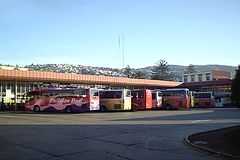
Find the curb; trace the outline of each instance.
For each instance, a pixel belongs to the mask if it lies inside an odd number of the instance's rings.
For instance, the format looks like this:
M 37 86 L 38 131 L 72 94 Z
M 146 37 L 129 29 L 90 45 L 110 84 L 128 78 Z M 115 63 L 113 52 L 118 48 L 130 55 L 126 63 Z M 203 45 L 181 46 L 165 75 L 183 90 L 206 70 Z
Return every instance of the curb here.
M 194 135 L 197 134 L 197 133 L 193 134 L 192 134 L 185 137 L 183 142 L 184 144 L 196 149 L 200 150 L 213 154 L 222 156 L 226 158 L 237 159 L 235 160 L 240 160 L 240 156 L 234 156 L 234 155 L 222 152 L 219 152 L 215 150 L 207 148 L 197 145 L 193 143 L 189 140 L 189 137 Z M 202 131 L 201 133 L 203 133 Z

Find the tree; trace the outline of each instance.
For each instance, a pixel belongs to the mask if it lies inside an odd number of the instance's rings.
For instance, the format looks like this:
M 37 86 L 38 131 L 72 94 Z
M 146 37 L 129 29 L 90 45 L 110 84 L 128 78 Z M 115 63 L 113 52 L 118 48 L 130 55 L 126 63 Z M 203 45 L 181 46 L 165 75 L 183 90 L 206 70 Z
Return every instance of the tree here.
M 160 60 L 155 64 L 157 65 L 153 67 L 151 75 L 151 79 L 156 80 L 172 80 L 172 77 L 170 68 L 168 64 L 165 60 Z
M 133 74 L 132 75 L 132 70 L 129 65 L 127 65 L 123 72 L 123 74 L 127 76 L 129 78 L 131 78 Z
M 191 64 L 186 68 L 187 69 L 183 72 L 187 74 L 196 73 L 196 70 L 193 64 Z
M 36 69 L 32 67 L 28 68 L 28 71 L 36 71 Z
M 17 65 L 16 65 L 13 70 L 19 70 L 19 66 Z
M 240 106 L 240 66 L 239 64 L 237 71 L 236 69 L 236 74 L 234 79 L 233 80 L 231 87 L 232 95 L 232 99 L 236 104 L 239 108 Z
M 141 71 L 138 71 L 133 74 L 133 78 L 138 79 L 145 79 L 146 77 L 145 73 Z

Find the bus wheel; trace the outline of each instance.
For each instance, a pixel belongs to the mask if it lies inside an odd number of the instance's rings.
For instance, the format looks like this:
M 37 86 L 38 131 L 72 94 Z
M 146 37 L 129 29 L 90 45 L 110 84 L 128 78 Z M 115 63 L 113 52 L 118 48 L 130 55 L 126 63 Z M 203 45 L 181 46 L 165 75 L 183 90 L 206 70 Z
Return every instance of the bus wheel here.
M 38 106 L 34 106 L 34 112 L 40 112 L 40 107 Z
M 65 109 L 67 113 L 71 113 L 72 111 L 72 107 L 71 106 L 67 106 Z
M 195 107 L 198 108 L 199 106 L 198 102 L 197 104 L 196 102 Z
M 100 106 L 100 111 L 104 112 L 107 111 L 107 110 L 106 106 Z
M 167 103 L 166 108 L 168 110 L 172 109 L 172 107 L 169 103 L 168 105 Z

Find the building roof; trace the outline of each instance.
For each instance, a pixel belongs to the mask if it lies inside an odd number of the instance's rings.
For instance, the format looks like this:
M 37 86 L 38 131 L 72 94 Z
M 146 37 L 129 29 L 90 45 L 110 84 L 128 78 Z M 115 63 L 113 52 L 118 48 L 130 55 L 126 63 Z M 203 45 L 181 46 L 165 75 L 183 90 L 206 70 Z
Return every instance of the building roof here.
M 170 81 L 154 80 L 140 79 L 122 78 L 118 77 L 102 76 L 89 75 L 70 73 L 65 73 L 47 72 L 31 71 L 11 70 L 4 70 L 0 69 L 0 79 L 3 80 L 9 80 L 26 81 L 30 81 L 49 82 L 49 81 L 53 82 L 72 83 L 76 83 L 97 84 L 121 85 L 138 86 L 159 87 L 175 87 L 183 83 L 181 82 L 174 82 Z
M 178 86 L 181 87 L 192 87 L 207 86 L 217 86 L 226 85 L 230 85 L 232 84 L 232 80 L 230 79 L 221 79 L 217 80 L 209 81 L 193 82 L 187 82 L 183 83 L 180 85 Z

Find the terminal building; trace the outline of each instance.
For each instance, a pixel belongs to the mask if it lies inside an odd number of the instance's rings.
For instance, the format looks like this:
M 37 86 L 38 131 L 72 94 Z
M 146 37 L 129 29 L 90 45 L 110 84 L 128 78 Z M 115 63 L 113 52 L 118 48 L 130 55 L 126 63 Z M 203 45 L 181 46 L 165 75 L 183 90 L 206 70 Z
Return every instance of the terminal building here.
M 0 96 L 1 104 L 13 105 L 14 104 L 20 104 L 24 97 L 24 94 L 30 91 L 40 88 L 45 87 L 49 87 L 74 88 L 91 87 L 115 89 L 123 88 L 136 89 L 144 88 L 153 89 L 160 88 L 158 89 L 170 88 L 179 86 L 183 82 L 176 82 L 156 80 L 136 79 L 115 77 L 105 76 L 99 76 L 79 74 L 67 73 L 43 72 L 36 71 L 32 71 L 12 70 L 0 69 Z
M 215 72 L 210 73 L 210 80 L 206 81 L 192 82 L 177 82 L 157 80 L 137 79 L 104 76 L 86 75 L 82 74 L 68 73 L 44 72 L 37 71 L 15 70 L 4 69 L 0 69 L 0 105 L 7 105 L 11 106 L 21 104 L 25 94 L 30 91 L 40 88 L 46 87 L 65 88 L 86 88 L 93 87 L 107 89 L 117 89 L 121 88 L 138 89 L 156 89 L 175 88 L 179 87 L 183 88 L 187 88 L 193 91 L 209 91 L 217 93 L 230 93 L 232 80 L 230 79 L 224 79 L 230 75 L 224 74 L 222 76 L 223 79 L 215 77 Z

